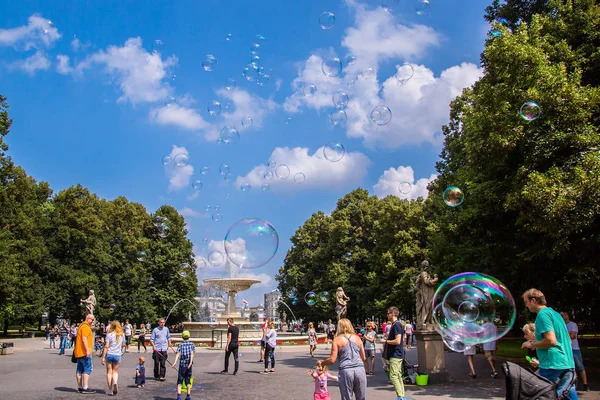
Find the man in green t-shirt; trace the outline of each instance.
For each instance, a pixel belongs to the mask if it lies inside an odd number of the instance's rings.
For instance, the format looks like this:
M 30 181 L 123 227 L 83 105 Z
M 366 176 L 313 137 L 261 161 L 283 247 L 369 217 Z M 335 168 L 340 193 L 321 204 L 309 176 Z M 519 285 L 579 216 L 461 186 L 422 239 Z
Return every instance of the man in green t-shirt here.
M 535 334 L 536 340 L 523 343 L 522 348 L 535 349 L 539 363 L 538 374 L 552 381 L 557 383 L 557 391 L 560 396 L 567 391 L 566 399 L 573 400 L 578 399 L 575 387 L 571 383 L 575 373 L 575 367 L 571 345 L 571 340 L 564 321 L 560 314 L 547 306 L 545 296 L 541 291 L 532 288 L 523 293 L 523 300 L 528 310 L 533 313 L 537 313 L 535 324 L 536 330 Z

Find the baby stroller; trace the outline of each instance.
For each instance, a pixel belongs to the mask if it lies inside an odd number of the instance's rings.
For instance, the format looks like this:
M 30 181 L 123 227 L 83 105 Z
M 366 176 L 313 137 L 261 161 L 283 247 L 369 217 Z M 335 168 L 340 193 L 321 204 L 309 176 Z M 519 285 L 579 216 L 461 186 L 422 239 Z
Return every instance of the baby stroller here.
M 568 394 L 568 390 L 564 391 L 562 396 L 559 397 L 557 393 L 557 384 L 551 381 L 517 365 L 511 362 L 506 362 L 501 365 L 506 378 L 506 400 L 527 400 L 531 399 L 548 400 L 559 400 L 565 398 Z M 570 387 L 575 383 L 576 375 L 572 374 L 571 380 L 569 386 Z M 571 372 L 565 371 L 560 378 L 563 379 L 564 375 Z
M 405 384 L 415 384 L 416 380 L 418 365 L 419 364 L 411 364 L 405 359 L 403 359 L 402 364 L 402 374 L 403 380 Z
M 94 349 L 96 353 L 97 356 L 100 357 L 102 355 L 104 346 L 102 337 L 98 336 L 96 336 L 94 344 Z

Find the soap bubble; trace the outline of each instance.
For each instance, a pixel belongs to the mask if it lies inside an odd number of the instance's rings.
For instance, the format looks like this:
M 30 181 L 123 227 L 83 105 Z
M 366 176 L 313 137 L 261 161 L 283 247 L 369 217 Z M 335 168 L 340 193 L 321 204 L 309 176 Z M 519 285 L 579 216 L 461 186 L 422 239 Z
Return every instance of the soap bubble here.
M 345 148 L 341 143 L 336 141 L 332 141 L 327 144 L 323 149 L 324 156 L 328 161 L 333 162 L 338 162 L 344 157 L 345 153 Z
M 376 124 L 380 126 L 386 125 L 391 121 L 392 117 L 392 112 L 387 106 L 383 105 L 377 105 L 372 111 L 370 115 L 371 120 Z
M 208 262 L 213 266 L 218 266 L 222 265 L 225 260 L 223 253 L 222 253 L 218 251 L 213 251 L 208 254 Z
M 410 193 L 412 189 L 412 185 L 410 182 L 404 181 L 398 185 L 398 189 L 402 194 L 406 194 Z
M 172 157 L 168 155 L 164 156 L 163 156 L 161 160 L 163 165 L 168 165 L 172 163 Z
M 220 102 L 215 100 L 213 100 L 209 102 L 207 108 L 209 114 L 214 116 L 215 115 L 219 115 L 221 112 L 222 107 Z
M 317 300 L 317 296 L 313 291 L 306 293 L 305 297 L 305 301 L 307 305 L 312 306 L 316 304 Z
M 228 90 L 232 90 L 236 88 L 237 84 L 236 80 L 232 78 L 228 78 L 228 79 L 225 85 L 225 89 Z
M 382 0 L 382 8 L 388 13 L 392 13 L 393 11 L 398 9 L 399 5 L 399 0 Z
M 261 184 L 261 187 L 262 191 L 267 191 L 271 188 L 270 187 L 268 183 L 265 183 Z
M 355 83 L 355 80 L 352 79 L 348 81 L 347 84 L 348 87 L 354 87 Z
M 219 171 L 221 175 L 226 175 L 230 170 L 229 166 L 227 164 L 223 164 L 219 166 Z
M 220 210 L 220 206 L 216 205 L 214 206 L 214 210 L 218 212 Z
M 353 55 L 347 55 L 345 59 L 345 65 L 348 66 L 353 65 L 356 61 L 356 57 Z
M 397 82 L 398 85 L 402 85 L 412 78 L 414 74 L 414 69 L 410 64 L 406 63 L 402 65 L 396 65 L 397 70 L 395 75 Z
M 291 305 L 295 306 L 296 305 L 298 304 L 298 298 L 294 295 L 290 295 L 290 301 Z
M 464 194 L 460 188 L 453 186 L 449 186 L 451 187 L 446 188 L 443 194 L 443 200 L 445 204 L 451 207 L 456 207 L 462 204 L 464 200 Z
M 111 310 L 109 311 L 114 311 L 116 309 L 116 305 L 114 304 L 115 303 L 111 304 L 109 308 Z
M 164 49 L 164 43 L 162 40 L 156 39 L 158 40 L 154 40 L 153 45 L 153 49 L 152 53 L 155 54 L 161 54 Z
M 491 35 L 495 37 L 499 37 L 503 34 L 501 29 L 500 28 L 501 24 L 508 28 L 508 21 L 504 18 L 499 18 L 495 20 L 495 25 L 497 26 L 493 26 L 491 31 L 490 32 Z
M 242 74 L 247 81 L 255 81 L 257 78 L 259 74 L 259 70 L 256 66 L 252 64 L 248 64 L 244 69 Z
M 260 56 L 257 54 L 251 54 L 249 61 L 250 62 L 248 63 L 253 65 L 260 70 L 259 66 L 260 62 Z
M 244 128 L 249 128 L 253 125 L 253 121 L 251 117 L 249 116 L 245 116 L 244 118 L 243 116 L 241 123 Z
M 343 110 L 347 107 L 349 99 L 348 95 L 344 92 L 342 91 L 338 91 L 333 94 L 332 100 L 333 104 L 336 109 Z
M 233 35 L 230 33 L 228 34 L 227 34 L 225 39 L 226 41 L 230 41 L 231 40 Z
M 533 102 L 525 102 L 521 107 L 519 113 L 522 119 L 529 122 L 536 120 L 540 117 L 541 113 L 541 109 L 537 103 Z
M 280 179 L 286 179 L 288 178 L 290 174 L 290 170 L 288 166 L 284 164 L 281 164 L 277 166 L 275 170 L 275 175 Z
M 275 229 L 272 224 L 265 220 L 257 218 L 245 218 L 232 225 L 225 237 L 225 250 L 229 260 L 240 268 L 253 269 L 260 267 L 268 263 L 275 255 L 278 249 L 279 243 L 279 238 Z
M 234 144 L 238 142 L 240 137 L 239 133 L 235 128 L 230 126 L 226 126 L 221 130 L 220 135 L 221 140 L 226 144 Z
M 202 259 L 197 259 L 196 262 L 196 266 L 198 269 L 202 269 L 206 267 L 206 262 Z
M 228 173 L 224 175 L 223 178 L 225 181 L 229 181 L 232 177 L 232 174 L 230 173 Z
M 301 184 L 305 182 L 306 178 L 305 174 L 301 172 L 299 172 L 295 174 L 294 178 L 294 182 L 298 184 Z
M 265 86 L 269 84 L 270 82 L 271 76 L 270 74 L 266 74 L 259 71 L 258 78 L 257 76 L 256 81 L 257 85 L 261 86 Z
M 179 267 L 180 269 L 178 273 L 180 276 L 184 278 L 187 277 L 190 272 L 191 274 L 191 269 L 192 271 L 190 264 L 186 263 L 181 263 Z
M 206 175 L 210 172 L 210 168 L 207 166 L 203 166 L 200 171 L 202 175 Z
M 202 61 L 202 66 L 205 71 L 213 71 L 218 65 L 218 61 L 216 57 L 210 54 L 207 54 L 204 58 L 203 63 Z
M 242 183 L 240 187 L 240 189 L 244 192 L 246 192 L 250 190 L 251 188 L 250 184 L 248 183 Z
M 327 291 L 321 291 L 319 294 L 319 298 L 322 302 L 326 302 L 329 301 L 329 292 Z
M 436 328 L 445 340 L 447 345 L 456 351 L 464 351 L 464 348 L 478 344 L 497 340 L 507 334 L 513 326 L 516 319 L 516 309 L 514 299 L 505 285 L 494 277 L 484 274 L 472 272 L 465 272 L 453 276 L 444 281 L 436 290 L 433 301 L 433 318 Z
M 253 46 L 256 48 L 260 48 L 266 42 L 266 38 L 262 35 L 259 34 L 255 36 L 253 42 Z
M 165 105 L 168 107 L 172 106 L 176 104 L 176 101 L 175 97 L 171 96 L 167 96 L 164 101 Z
M 352 257 L 352 253 L 350 252 L 346 252 L 344 256 L 346 260 L 346 261 L 350 261 Z
M 292 119 L 293 118 L 289 117 L 286 119 L 286 125 L 289 125 L 291 123 Z
M 373 68 L 367 68 L 363 70 L 362 70 L 360 74 L 363 79 L 368 80 L 372 79 L 376 76 L 375 71 Z
M 187 153 L 180 153 L 176 155 L 175 155 L 173 159 L 174 164 L 178 167 L 184 167 L 188 165 L 189 163 L 189 157 Z
M 212 220 L 215 222 L 220 222 L 222 219 L 222 215 L 218 212 L 216 212 L 212 214 Z
M 332 28 L 335 24 L 335 15 L 331 12 L 325 12 L 320 15 L 319 19 L 319 23 L 322 29 L 324 30 L 328 30 Z
M 198 190 L 202 188 L 203 187 L 203 183 L 199 180 L 197 179 L 193 181 L 192 184 L 193 189 Z
M 342 109 L 335 109 L 330 112 L 329 118 L 330 116 L 330 118 L 331 123 L 335 126 L 342 126 L 346 123 L 347 119 L 347 115 L 345 111 Z
M 430 0 L 417 0 L 415 6 L 415 10 L 418 16 L 429 16 L 430 14 L 431 5 L 429 1 Z
M 138 251 L 136 257 L 139 262 L 145 262 L 147 258 L 147 252 L 145 251 Z
M 322 71 L 326 76 L 331 77 L 336 77 L 341 73 L 342 69 L 342 65 L 341 60 L 337 57 L 329 57 L 322 62 Z
M 317 87 L 313 84 L 305 84 L 303 87 L 302 91 L 305 97 L 313 97 L 317 91 Z
M 268 180 L 271 180 L 273 177 L 273 172 L 270 170 L 266 170 L 263 175 L 264 178 Z

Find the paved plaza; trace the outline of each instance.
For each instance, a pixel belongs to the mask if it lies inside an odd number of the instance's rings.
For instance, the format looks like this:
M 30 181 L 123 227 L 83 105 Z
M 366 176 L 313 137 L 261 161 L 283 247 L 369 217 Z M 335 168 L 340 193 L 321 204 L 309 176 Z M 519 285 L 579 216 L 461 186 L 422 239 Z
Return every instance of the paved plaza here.
M 283 399 L 298 400 L 312 399 L 314 384 L 306 371 L 315 366 L 315 359 L 310 359 L 307 347 L 295 346 L 276 349 L 276 373 L 261 376 L 262 364 L 257 362 L 259 349 L 255 347 L 245 347 L 241 349 L 240 372 L 237 376 L 219 374 L 223 367 L 223 351 L 203 349 L 197 351 L 193 369 L 195 382 L 192 394 L 192 399 L 246 400 Z M 94 357 L 94 370 L 90 379 L 90 387 L 97 393 L 83 395 L 76 392 L 75 365 L 70 362 L 71 350 L 59 357 L 57 350 L 47 348 L 48 344 L 44 339 L 15 339 L 15 354 L 0 357 L 0 399 L 68 399 L 107 396 L 104 368 L 98 358 Z M 443 385 L 432 385 L 424 387 L 406 386 L 407 396 L 412 399 L 503 399 L 505 382 L 502 373 L 496 380 L 490 377 L 484 356 L 476 356 L 477 379 L 473 380 L 467 376 L 468 368 L 464 355 L 446 352 L 446 362 L 453 382 Z M 139 389 L 134 386 L 135 365 L 139 356 L 136 350 L 123 356 L 120 372 L 118 399 L 150 399 L 159 400 L 176 399 L 176 372 L 168 368 L 166 382 L 154 381 L 152 377 L 153 363 L 150 352 L 145 354 L 148 381 L 145 388 Z M 395 394 L 381 367 L 381 361 L 377 359 L 375 376 L 368 376 L 368 399 L 395 399 Z M 330 382 L 330 392 L 334 400 L 341 399 L 336 382 Z M 597 391 L 580 394 L 581 399 L 600 399 Z M 329 353 L 322 344 L 317 351 L 317 358 L 325 358 Z M 408 360 L 416 363 L 416 349 L 408 350 Z M 331 367 L 330 372 L 337 374 L 336 367 Z

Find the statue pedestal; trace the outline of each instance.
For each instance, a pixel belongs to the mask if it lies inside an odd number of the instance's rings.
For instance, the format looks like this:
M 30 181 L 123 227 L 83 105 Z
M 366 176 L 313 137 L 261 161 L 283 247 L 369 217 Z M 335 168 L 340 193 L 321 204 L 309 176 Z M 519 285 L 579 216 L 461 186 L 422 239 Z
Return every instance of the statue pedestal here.
M 418 370 L 420 374 L 429 374 L 429 384 L 437 384 L 449 382 L 449 374 L 445 367 L 445 346 L 441 337 L 437 331 L 433 330 L 416 330 L 415 337 L 417 342 L 418 360 Z

